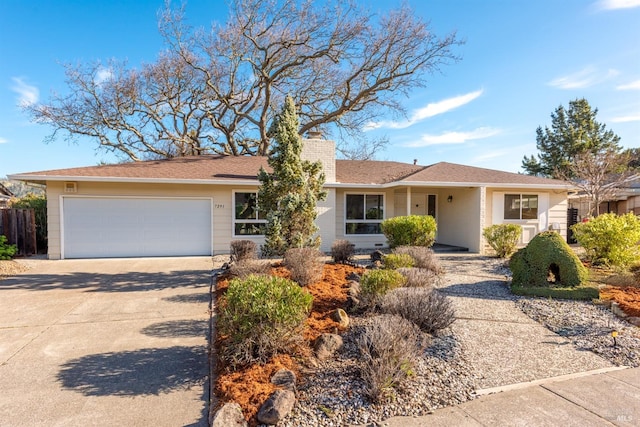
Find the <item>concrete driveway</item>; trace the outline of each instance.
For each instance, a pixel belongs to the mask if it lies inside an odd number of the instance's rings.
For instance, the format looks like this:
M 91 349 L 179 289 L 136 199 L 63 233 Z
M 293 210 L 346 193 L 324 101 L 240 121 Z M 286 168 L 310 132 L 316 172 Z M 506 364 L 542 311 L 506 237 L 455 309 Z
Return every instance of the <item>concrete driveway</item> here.
M 0 282 L 0 426 L 206 426 L 208 409 L 207 358 L 208 311 L 211 258 L 191 258 L 76 260 L 51 261 L 41 260 L 24 260 L 32 270 Z

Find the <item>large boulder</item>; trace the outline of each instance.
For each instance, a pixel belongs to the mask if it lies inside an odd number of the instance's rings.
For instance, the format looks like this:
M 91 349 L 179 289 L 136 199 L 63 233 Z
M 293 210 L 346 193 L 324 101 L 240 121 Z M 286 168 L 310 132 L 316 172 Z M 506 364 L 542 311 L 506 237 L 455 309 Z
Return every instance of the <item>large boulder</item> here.
M 216 413 L 211 424 L 212 427 L 246 427 L 249 426 L 243 416 L 242 410 L 239 404 L 234 402 L 228 402 L 221 407 Z
M 577 287 L 588 280 L 588 271 L 559 233 L 549 231 L 540 233 L 533 238 L 526 247 L 521 249 L 512 256 L 509 266 L 513 275 L 512 284 L 516 286 L 529 287 L 545 287 L 549 286 L 566 287 Z
M 290 413 L 294 406 L 296 400 L 294 392 L 287 390 L 275 390 L 270 396 L 262 405 L 257 414 L 258 421 L 265 424 L 275 425 Z

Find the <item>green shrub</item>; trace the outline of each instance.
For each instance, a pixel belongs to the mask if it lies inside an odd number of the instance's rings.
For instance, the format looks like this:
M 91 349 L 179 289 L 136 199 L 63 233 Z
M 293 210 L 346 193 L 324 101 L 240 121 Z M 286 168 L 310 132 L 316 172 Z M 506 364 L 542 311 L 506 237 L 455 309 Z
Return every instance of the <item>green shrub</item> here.
M 335 263 L 341 263 L 345 264 L 352 263 L 354 254 L 354 245 L 347 240 L 336 240 L 332 245 L 331 250 L 331 254 L 332 258 Z
M 221 358 L 232 366 L 242 365 L 252 362 L 266 362 L 273 354 L 294 352 L 303 341 L 302 334 L 304 323 L 312 304 L 312 296 L 305 290 L 291 280 L 278 277 L 253 275 L 243 279 L 232 279 L 220 305 L 218 320 L 218 327 L 221 334 L 227 336 L 227 341 L 222 345 Z
M 371 321 L 356 338 L 356 345 L 360 352 L 360 375 L 365 384 L 365 394 L 372 402 L 381 402 L 393 400 L 395 389 L 402 387 L 407 378 L 414 375 L 415 363 L 426 343 L 427 339 L 417 326 L 400 316 L 384 315 L 374 317 Z
M 7 239 L 5 235 L 0 235 L 0 260 L 9 260 L 13 258 L 17 251 L 16 245 L 10 245 L 6 243 Z
M 18 199 L 12 199 L 10 202 L 10 207 L 18 209 L 34 209 L 36 228 L 36 242 L 39 253 L 47 253 L 48 242 L 47 219 L 47 200 L 45 196 L 28 193 L 28 194 Z
M 540 233 L 533 238 L 526 247 L 519 250 L 512 256 L 509 265 L 513 274 L 512 285 L 518 287 L 575 287 L 585 283 L 588 277 L 588 272 L 568 245 L 558 233 L 549 231 Z
M 395 270 L 383 269 L 385 270 L 372 270 L 363 274 L 360 281 L 362 295 L 382 296 L 391 290 L 403 285 L 405 281 L 404 276 Z
M 417 268 L 430 270 L 436 274 L 440 274 L 444 272 L 437 257 L 432 249 L 424 246 L 399 246 L 393 249 L 393 253 L 398 254 L 407 254 L 413 258 L 415 262 L 415 267 Z
M 433 245 L 437 229 L 437 225 L 435 220 L 432 216 L 412 215 L 410 216 L 403 216 L 395 217 L 384 220 L 381 224 L 381 228 L 391 248 L 399 246 L 422 246 L 429 247 Z
M 290 272 L 292 280 L 303 286 L 307 286 L 321 280 L 323 276 L 325 262 L 322 259 L 323 254 L 317 249 L 309 247 L 304 248 L 291 248 L 286 251 L 284 257 L 284 264 Z
M 500 258 L 507 258 L 515 252 L 518 242 L 522 232 L 522 226 L 515 224 L 496 224 L 483 229 L 483 235 L 487 241 L 487 242 Z
M 384 268 L 388 269 L 409 268 L 414 267 L 415 261 L 410 255 L 406 254 L 400 254 L 392 253 L 384 256 L 383 260 Z
M 640 259 L 640 219 L 631 213 L 619 216 L 612 213 L 606 213 L 594 218 L 587 222 L 576 224 L 572 226 L 575 238 L 585 250 L 590 260 L 595 263 L 602 263 L 614 266 L 627 267 Z

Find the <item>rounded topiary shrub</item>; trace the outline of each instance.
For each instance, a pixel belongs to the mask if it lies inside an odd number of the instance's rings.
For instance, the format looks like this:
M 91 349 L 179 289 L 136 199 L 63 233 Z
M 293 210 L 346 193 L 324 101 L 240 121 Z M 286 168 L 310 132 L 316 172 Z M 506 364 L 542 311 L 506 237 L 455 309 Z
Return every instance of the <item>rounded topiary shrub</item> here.
M 403 216 L 395 217 L 384 220 L 381 224 L 381 228 L 391 248 L 399 246 L 422 246 L 429 247 L 433 245 L 437 229 L 437 224 L 433 216 L 411 215 L 409 216 Z
M 540 233 L 533 238 L 525 248 L 521 249 L 512 256 L 509 266 L 513 274 L 512 285 L 516 286 L 531 287 L 557 286 L 562 287 L 576 287 L 587 281 L 588 272 L 581 262 L 561 236 L 555 232 L 548 231 Z

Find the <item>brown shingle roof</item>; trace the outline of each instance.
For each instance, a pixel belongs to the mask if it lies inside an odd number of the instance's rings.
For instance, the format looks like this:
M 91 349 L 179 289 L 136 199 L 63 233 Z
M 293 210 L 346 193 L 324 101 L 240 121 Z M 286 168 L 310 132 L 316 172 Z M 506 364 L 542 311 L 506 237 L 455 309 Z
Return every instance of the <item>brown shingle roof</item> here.
M 268 168 L 266 157 L 244 156 L 196 156 L 170 159 L 63 169 L 27 173 L 13 175 L 18 179 L 42 182 L 48 180 L 98 180 L 121 181 L 134 180 L 168 182 L 193 181 L 218 182 L 256 181 L 260 167 Z M 565 186 L 564 182 L 556 180 L 443 162 L 425 166 L 389 161 L 336 160 L 336 181 L 341 184 L 376 185 L 412 183 L 455 184 L 513 184 L 531 186 Z
M 507 172 L 463 165 L 444 162 L 440 162 L 423 168 L 419 171 L 401 180 L 405 182 L 425 182 L 470 183 L 495 184 L 510 184 L 541 185 L 545 186 L 552 185 L 562 185 L 562 181 L 521 174 Z

